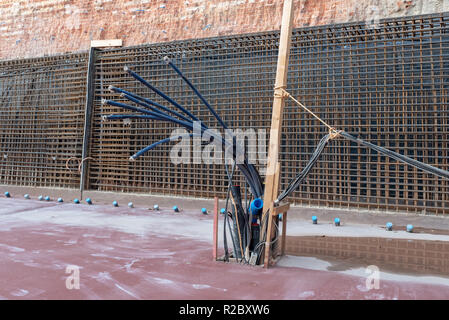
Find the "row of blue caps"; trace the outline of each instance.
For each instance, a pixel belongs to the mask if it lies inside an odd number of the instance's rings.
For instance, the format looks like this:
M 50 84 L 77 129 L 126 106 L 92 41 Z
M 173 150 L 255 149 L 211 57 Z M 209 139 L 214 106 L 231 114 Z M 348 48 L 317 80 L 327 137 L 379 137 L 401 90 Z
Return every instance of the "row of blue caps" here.
M 387 222 L 386 225 L 386 230 L 388 231 L 392 231 L 393 229 L 393 223 L 389 222 Z M 409 223 L 406 227 L 406 231 L 409 232 L 413 232 L 414 226 L 410 224 Z M 334 219 L 334 225 L 336 226 L 340 226 L 341 221 L 340 220 L 338 217 Z M 319 219 L 315 216 L 312 216 L 312 220 L 313 224 L 317 224 L 318 220 Z
M 386 230 L 392 231 L 394 225 L 390 222 L 386 222 Z M 409 223 L 406 228 L 407 232 L 413 232 L 414 227 Z M 44 197 L 41 195 L 37 198 L 40 200 L 44 200 L 49 201 L 51 200 L 49 196 Z M 340 226 L 340 218 L 334 218 L 334 226 Z M 317 216 L 312 216 L 312 220 L 313 224 L 317 224 L 318 220 Z M 207 208 L 201 208 L 201 212 L 206 215 L 208 214 Z M 85 202 L 90 205 L 94 202 L 88 197 Z M 179 208 L 177 206 L 173 206 L 173 211 L 179 212 Z M 8 191 L 4 193 L 7 198 L 12 197 Z M 118 208 L 118 202 L 113 200 L 113 206 Z M 128 207 L 133 208 L 134 206 L 132 202 L 128 202 Z M 153 207 L 154 210 L 159 210 L 159 207 L 156 203 Z M 225 208 L 222 208 L 220 211 L 221 214 L 225 214 L 226 212 Z M 74 199 L 74 203 L 79 204 L 81 200 L 77 199 Z M 30 195 L 26 194 L 23 196 L 27 199 L 30 199 Z M 58 198 L 57 202 L 63 202 L 63 198 Z

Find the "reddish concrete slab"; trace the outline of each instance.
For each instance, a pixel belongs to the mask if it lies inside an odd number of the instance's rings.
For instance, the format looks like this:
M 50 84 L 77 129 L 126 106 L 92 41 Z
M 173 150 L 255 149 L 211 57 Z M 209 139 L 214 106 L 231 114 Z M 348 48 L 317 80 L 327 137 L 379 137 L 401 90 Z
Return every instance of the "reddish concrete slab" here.
M 175 215 L 169 208 L 156 212 L 141 208 L 130 209 L 126 207 L 114 208 L 110 206 L 43 203 L 34 200 L 0 199 L 0 298 L 5 299 L 449 299 L 449 286 L 410 282 L 381 281 L 379 290 L 366 290 L 366 277 L 348 275 L 333 271 L 312 270 L 303 268 L 277 267 L 266 270 L 262 268 L 212 261 L 212 220 L 195 211 L 186 211 Z M 66 281 L 70 274 L 66 273 L 66 267 L 73 265 L 78 266 L 80 270 L 80 289 L 66 289 Z

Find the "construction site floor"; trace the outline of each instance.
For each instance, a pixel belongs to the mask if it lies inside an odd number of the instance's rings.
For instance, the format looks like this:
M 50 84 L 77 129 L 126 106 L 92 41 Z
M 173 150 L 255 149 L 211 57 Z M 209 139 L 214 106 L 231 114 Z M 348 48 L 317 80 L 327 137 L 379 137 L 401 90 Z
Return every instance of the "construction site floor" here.
M 367 276 L 363 267 L 334 271 L 331 262 L 309 257 L 285 257 L 274 267 L 267 269 L 246 265 L 212 261 L 212 216 L 201 214 L 201 203 L 196 203 L 196 209 L 183 207 L 180 213 L 174 213 L 171 207 L 160 205 L 161 211 L 148 210 L 148 206 L 127 207 L 125 202 L 117 208 L 109 204 L 81 204 L 49 202 L 14 198 L 0 198 L 0 299 L 7 299 L 339 299 L 449 299 L 449 279 L 441 276 L 427 275 L 407 275 L 381 272 L 379 289 L 368 289 L 366 285 Z M 79 268 L 80 289 L 68 289 L 66 284 L 74 265 Z M 293 232 L 302 226 L 293 218 L 289 226 Z

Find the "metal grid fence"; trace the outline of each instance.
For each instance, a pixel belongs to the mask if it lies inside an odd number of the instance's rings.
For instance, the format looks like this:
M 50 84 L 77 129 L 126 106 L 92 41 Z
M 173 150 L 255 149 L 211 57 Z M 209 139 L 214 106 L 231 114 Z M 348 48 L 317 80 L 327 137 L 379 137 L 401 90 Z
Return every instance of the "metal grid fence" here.
M 49 57 L 0 62 L 0 183 L 5 184 L 73 188 L 79 187 L 79 175 L 77 171 L 77 161 L 68 160 L 73 157 L 80 159 L 83 140 L 86 77 L 87 63 L 87 54 L 72 54 Z
M 294 30 L 287 90 L 335 127 L 357 135 L 366 140 L 444 169 L 448 170 L 448 113 L 447 98 L 449 83 L 449 50 L 448 13 L 416 17 L 383 20 L 379 29 L 371 29 L 363 24 L 343 24 Z M 169 159 L 171 145 L 159 147 L 141 160 L 130 163 L 127 158 L 141 148 L 170 135 L 173 127 L 164 124 L 134 120 L 130 124 L 120 121 L 102 122 L 100 116 L 118 112 L 116 108 L 100 105 L 99 97 L 118 100 L 106 90 L 109 85 L 114 85 L 161 101 L 122 71 L 127 64 L 160 89 L 191 110 L 209 125 L 217 127 L 198 100 L 162 60 L 165 55 L 170 56 L 200 90 L 232 128 L 269 129 L 278 46 L 278 31 L 255 34 L 173 42 L 98 52 L 96 67 L 96 89 L 91 156 L 95 159 L 90 168 L 89 181 L 91 189 L 188 195 L 206 197 L 226 194 L 226 177 L 223 165 L 194 164 L 174 166 Z M 339 139 L 332 142 L 305 184 L 294 195 L 292 201 L 301 204 L 395 210 L 424 211 L 446 214 L 449 210 L 449 183 Z M 282 182 L 283 187 L 304 166 L 326 129 L 289 101 L 286 109 L 282 147 Z
M 173 165 L 170 160 L 171 145 L 160 146 L 143 158 L 131 163 L 128 157 L 145 146 L 170 135 L 174 127 L 156 122 L 133 120 L 130 124 L 119 121 L 102 121 L 100 116 L 119 112 L 115 107 L 100 105 L 101 98 L 118 99 L 107 90 L 109 85 L 115 85 L 164 103 L 126 74 L 122 69 L 127 64 L 160 89 L 191 110 L 211 127 L 217 127 L 216 122 L 187 87 L 161 59 L 167 55 L 179 66 L 217 110 L 231 128 L 254 129 L 259 143 L 265 141 L 261 149 L 267 150 L 278 48 L 278 31 L 254 34 L 192 40 L 97 51 L 95 59 L 95 85 L 92 126 L 88 154 L 87 188 L 95 190 L 173 194 L 206 197 L 225 195 L 227 182 L 224 166 L 220 164 L 187 164 Z M 343 129 L 364 139 L 448 171 L 448 126 L 449 48 L 448 13 L 433 15 L 383 20 L 377 30 L 357 23 L 294 29 L 287 90 L 336 128 Z M 65 163 L 71 158 L 82 159 L 88 53 L 34 59 L 0 62 L 0 127 L 1 135 L 0 156 L 1 184 L 7 184 L 79 188 L 77 161 Z M 331 142 L 304 185 L 290 199 L 299 204 L 396 210 L 441 213 L 449 213 L 449 186 L 447 181 L 423 173 L 345 141 L 338 139 Z M 286 106 L 282 144 L 282 187 L 303 168 L 321 137 L 326 133 L 325 128 L 289 101 Z M 256 150 L 249 155 L 264 160 Z

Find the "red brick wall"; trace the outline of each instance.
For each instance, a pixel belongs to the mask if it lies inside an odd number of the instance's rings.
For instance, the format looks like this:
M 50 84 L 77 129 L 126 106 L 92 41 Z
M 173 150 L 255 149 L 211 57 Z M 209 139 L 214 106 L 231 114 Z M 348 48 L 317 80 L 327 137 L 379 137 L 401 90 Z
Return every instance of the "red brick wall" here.
M 283 0 L 88 0 L 1 0 L 0 5 L 0 59 L 11 59 L 85 50 L 89 48 L 90 40 L 121 38 L 125 46 L 147 43 L 273 30 L 279 29 Z M 449 10 L 449 0 L 295 0 L 295 27 L 352 21 L 364 21 L 374 12 L 378 12 L 378 16 L 385 17 L 437 12 L 443 10 Z

